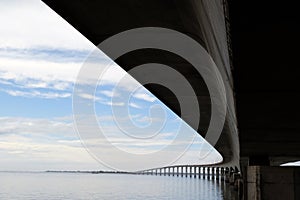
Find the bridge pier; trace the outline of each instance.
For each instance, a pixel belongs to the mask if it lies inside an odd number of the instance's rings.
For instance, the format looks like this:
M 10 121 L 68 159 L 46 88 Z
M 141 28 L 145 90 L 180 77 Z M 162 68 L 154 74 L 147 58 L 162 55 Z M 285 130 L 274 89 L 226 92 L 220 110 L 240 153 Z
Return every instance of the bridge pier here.
M 235 169 L 231 168 L 230 171 L 229 183 L 232 185 L 234 185 L 237 180 L 239 176 L 239 173 L 237 169 Z
M 225 182 L 228 183 L 229 183 L 230 171 L 230 170 L 227 166 L 225 169 Z
M 183 171 L 184 173 L 183 169 L 184 169 L 182 165 L 181 167 L 181 177 L 183 177 Z
M 210 178 L 210 167 L 207 167 L 207 172 L 206 170 L 207 174 L 206 172 L 207 176 L 208 181 Z
M 189 176 L 188 175 L 188 168 L 189 167 L 185 166 L 185 177 Z
M 216 179 L 218 182 L 220 174 L 219 173 L 219 167 L 217 167 L 216 170 Z
M 206 171 L 206 168 L 204 166 L 202 169 L 202 173 L 203 179 L 205 179 L 206 173 L 205 169 Z
M 215 169 L 216 168 L 212 167 L 212 172 L 211 177 L 213 181 L 215 178 Z
M 248 166 L 246 173 L 246 180 L 244 180 L 246 183 L 245 189 L 246 189 L 244 197 L 245 197 L 245 200 L 254 200 L 267 199 L 278 200 L 282 199 L 289 200 L 300 199 L 300 167 L 283 167 L 261 166 Z
M 173 167 L 173 175 L 174 177 L 177 173 L 176 167 Z
M 223 167 L 221 167 L 221 181 L 224 181 L 225 177 L 225 171 Z
M 172 167 L 172 176 L 176 175 L 175 174 L 175 167 Z

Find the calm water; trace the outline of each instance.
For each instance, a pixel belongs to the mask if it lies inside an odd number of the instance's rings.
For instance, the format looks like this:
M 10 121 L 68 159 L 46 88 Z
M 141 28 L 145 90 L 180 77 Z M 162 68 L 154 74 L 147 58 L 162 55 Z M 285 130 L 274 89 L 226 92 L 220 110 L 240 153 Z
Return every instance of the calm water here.
M 0 173 L 0 199 L 3 200 L 53 200 L 90 200 L 94 199 L 105 200 L 133 200 L 137 199 L 148 200 L 162 200 L 166 199 L 179 200 L 191 199 L 200 200 L 206 200 L 235 199 L 233 194 L 227 185 L 214 181 L 193 178 L 165 176 L 128 175 L 114 174 L 79 174 L 57 173 Z

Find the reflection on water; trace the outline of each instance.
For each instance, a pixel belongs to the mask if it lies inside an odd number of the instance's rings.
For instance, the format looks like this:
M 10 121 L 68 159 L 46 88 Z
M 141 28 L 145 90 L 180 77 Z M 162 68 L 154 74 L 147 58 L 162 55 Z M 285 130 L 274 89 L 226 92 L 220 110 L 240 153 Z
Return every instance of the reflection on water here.
M 0 173 L 0 200 L 22 200 L 41 199 L 56 200 L 60 199 L 71 200 L 90 200 L 95 199 L 108 200 L 123 200 L 128 199 L 132 200 L 136 199 L 153 200 L 167 199 L 180 200 L 186 199 L 205 200 L 237 199 L 230 186 L 224 182 L 186 177 L 158 176 L 110 174 L 52 173 Z

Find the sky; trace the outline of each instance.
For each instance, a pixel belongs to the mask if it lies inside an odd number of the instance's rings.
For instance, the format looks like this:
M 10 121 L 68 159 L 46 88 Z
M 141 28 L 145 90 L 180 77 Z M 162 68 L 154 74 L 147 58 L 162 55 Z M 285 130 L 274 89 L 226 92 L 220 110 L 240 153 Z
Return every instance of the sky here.
M 134 170 L 149 167 L 158 167 L 165 164 L 198 164 L 220 162 L 223 158 L 205 140 L 148 91 L 113 62 L 75 29 L 39 0 L 1 0 L 0 5 L 0 141 L 0 171 L 13 170 L 31 171 L 42 170 L 104 170 L 119 169 Z M 74 115 L 74 87 L 77 83 L 84 85 L 83 89 L 76 93 L 76 98 L 94 107 L 94 116 L 99 127 L 88 127 L 94 130 L 93 137 L 87 137 L 85 132 L 79 131 Z M 84 88 L 89 87 L 88 83 L 79 83 L 77 77 L 80 70 L 84 64 L 96 66 L 104 72 L 93 95 L 86 93 Z M 97 137 L 98 128 L 103 132 L 104 137 Z M 83 111 L 76 117 L 83 118 L 87 121 Z M 137 155 L 137 159 L 133 159 L 130 155 Z

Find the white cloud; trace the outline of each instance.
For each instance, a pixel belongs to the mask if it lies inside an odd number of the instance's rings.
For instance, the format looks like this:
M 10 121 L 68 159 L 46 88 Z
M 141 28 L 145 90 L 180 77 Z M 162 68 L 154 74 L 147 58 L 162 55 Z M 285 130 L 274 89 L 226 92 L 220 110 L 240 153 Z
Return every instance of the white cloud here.
M 15 87 L 22 89 L 47 89 L 71 92 L 76 81 L 80 84 L 86 84 L 97 83 L 99 77 L 93 80 L 89 74 L 85 74 L 82 79 L 77 79 L 78 74 L 83 64 L 79 62 L 57 62 L 41 60 L 27 59 L 16 59 L 0 57 L 0 83 L 4 84 L 8 86 Z M 126 91 L 131 91 L 135 88 L 141 86 L 138 82 L 128 75 L 126 75 L 126 72 L 117 65 L 112 65 L 108 67 L 103 61 L 99 63 L 89 63 L 88 66 L 95 69 L 100 69 L 101 77 L 101 86 L 109 85 L 114 86 L 122 79 L 124 84 L 118 86 L 118 89 L 122 89 Z M 119 92 L 105 90 L 101 93 L 107 96 L 119 96 Z
M 117 102 L 107 101 L 103 101 L 99 103 L 110 106 L 123 106 L 126 104 L 123 102 Z
M 26 92 L 18 90 L 1 90 L 4 92 L 12 96 L 26 97 L 29 98 L 39 98 L 52 99 L 63 98 L 67 98 L 71 96 L 71 94 L 69 93 L 65 93 L 47 92 L 43 92 L 35 91 Z
M 130 101 L 129 106 L 135 108 L 140 109 L 143 108 L 139 105 L 135 103 L 131 102 Z
M 25 135 L 31 137 L 41 136 L 46 139 L 53 139 L 63 137 L 67 137 L 71 139 L 77 137 L 74 134 L 73 124 L 72 121 L 66 118 L 66 120 L 62 120 L 39 118 L 32 118 L 12 117 L 0 117 L 0 125 L 1 123 L 0 131 L 0 135 Z M 3 138 L 0 139 L 3 141 Z
M 22 88 L 29 88 L 27 89 L 36 88 L 45 88 L 50 89 L 63 90 L 70 89 L 74 82 L 80 68 L 82 64 L 78 63 L 58 63 L 46 61 L 25 60 L 21 59 L 0 58 L 0 80 L 7 83 L 11 83 L 11 85 Z
M 42 2 L 39 0 L 24 0 L 20 1 L 16 0 L 0 1 L 0 25 L 1 23 L 0 32 L 0 47 L 5 48 L 9 47 L 18 48 L 46 47 L 55 48 L 78 49 L 91 49 L 94 45 L 90 42 L 75 29 L 57 14 Z
M 105 71 L 110 58 L 106 56 L 76 30 L 58 15 L 39 0 L 26 0 L 22 1 L 11 0 L 9 1 L 0 1 L 0 55 L 0 83 L 21 88 L 27 88 L 63 90 L 71 90 L 80 69 L 86 56 L 91 52 L 99 52 L 93 55 L 99 60 L 93 67 L 99 69 L 99 67 Z M 126 73 L 125 71 L 113 64 L 101 79 L 102 84 L 116 84 Z M 56 50 L 69 54 L 74 51 L 79 52 L 85 50 L 79 63 L 76 55 L 66 61 L 63 54 L 58 58 L 54 56 Z M 120 87 L 129 89 L 134 87 L 138 83 L 131 78 L 126 78 L 125 84 Z M 107 91 L 105 95 L 111 95 Z M 89 76 L 84 80 L 89 80 Z
M 93 100 L 91 101 L 96 101 L 100 102 L 104 100 L 103 99 L 99 97 L 95 96 L 85 93 L 79 93 L 78 96 L 84 99 Z
M 150 102 L 154 102 L 156 100 L 156 96 L 155 98 L 154 96 L 149 94 L 145 92 L 144 93 L 138 92 L 140 93 L 134 93 L 133 96 L 135 98 L 143 100 Z
M 60 163 L 60 166 L 67 162 L 88 163 L 95 163 L 85 150 L 79 138 L 73 128 L 73 122 L 70 116 L 50 119 L 6 117 L 0 117 L 0 158 L 0 170 L 9 163 L 24 162 L 32 162 L 32 169 L 39 163 L 48 162 Z M 173 131 L 169 132 L 162 130 L 157 136 L 144 139 L 137 139 L 124 134 L 115 124 L 106 125 L 104 123 L 103 129 L 105 137 L 98 136 L 84 141 L 85 144 L 88 144 L 90 151 L 103 152 L 111 157 L 109 159 L 118 162 L 125 168 L 134 168 L 141 160 L 129 162 L 126 157 L 121 157 L 117 154 L 113 155 L 110 144 L 112 144 L 123 151 L 135 154 L 150 154 L 157 151 L 161 152 L 163 156 L 156 159 L 157 163 L 164 163 L 164 156 L 172 155 L 178 151 L 178 155 L 182 153 L 184 146 L 189 146 L 191 139 L 195 137 L 194 133 L 190 128 L 186 127 L 180 132 Z M 193 146 L 182 158 L 180 163 L 191 163 L 203 161 L 210 159 L 218 160 L 218 155 L 212 151 L 210 147 L 206 145 L 199 135 L 194 141 Z M 43 170 L 49 169 L 48 166 L 43 166 Z M 104 166 L 99 166 L 99 169 L 104 169 Z M 145 134 L 153 134 L 149 128 L 150 132 Z M 112 116 L 107 116 L 109 121 Z M 163 149 L 168 146 L 168 151 Z M 207 155 L 213 155 L 209 159 Z
M 115 91 L 106 90 L 102 90 L 101 92 L 100 90 L 100 93 L 108 97 L 112 98 L 113 97 L 117 97 L 121 95 L 117 92 Z
M 122 80 L 122 84 L 118 85 L 118 89 L 123 89 L 127 91 L 133 91 L 141 85 L 123 70 L 111 61 L 89 41 L 63 19 L 39 0 L 23 0 L 25 1 L 10 0 L 10 1 L 0 1 L 0 56 L 0 83 L 17 88 L 10 88 L 6 93 L 16 96 L 20 96 L 46 98 L 67 97 L 72 90 L 78 74 L 83 64 L 84 57 L 90 54 L 87 52 L 99 52 L 91 55 L 98 57 L 98 62 L 88 65 L 97 69 L 101 68 L 104 75 L 100 78 L 103 85 L 115 85 Z M 143 91 L 139 93 L 134 94 L 134 98 L 151 102 L 155 101 L 156 98 Z M 65 61 L 63 53 L 69 54 L 73 51 L 79 52 L 84 50 L 83 57 L 80 62 L 74 55 Z M 26 89 L 45 89 L 65 91 L 65 94 L 61 94 L 51 91 L 51 93 L 31 90 L 27 91 L 22 91 Z M 108 97 L 114 97 L 120 94 L 105 90 L 101 92 Z M 96 80 L 91 80 L 88 73 L 83 80 L 88 82 Z M 62 54 L 57 59 L 55 50 L 59 50 Z M 111 103 L 104 102 L 106 105 Z M 109 63 L 110 67 L 107 69 Z

